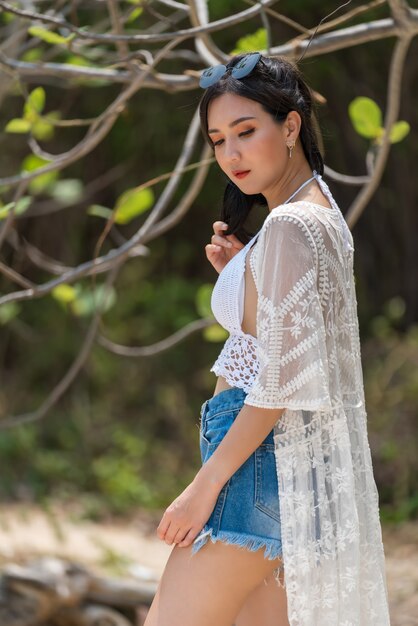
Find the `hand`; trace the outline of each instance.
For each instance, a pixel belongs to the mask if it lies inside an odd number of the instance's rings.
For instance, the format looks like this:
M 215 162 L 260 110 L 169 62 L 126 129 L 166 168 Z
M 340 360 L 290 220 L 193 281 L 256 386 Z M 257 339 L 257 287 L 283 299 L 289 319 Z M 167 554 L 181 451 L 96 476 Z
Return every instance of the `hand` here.
M 160 539 L 165 541 L 170 546 L 173 542 L 181 547 L 185 547 L 190 545 L 199 533 L 210 516 L 215 506 L 221 487 L 204 479 L 196 477 L 176 499 L 169 505 L 164 514 L 157 529 L 157 534 Z
M 205 247 L 206 256 L 217 272 L 220 273 L 228 262 L 245 246 L 235 235 L 223 235 L 223 231 L 229 227 L 224 223 L 220 221 L 213 222 L 213 229 L 215 234 L 211 238 L 211 244 L 207 244 Z

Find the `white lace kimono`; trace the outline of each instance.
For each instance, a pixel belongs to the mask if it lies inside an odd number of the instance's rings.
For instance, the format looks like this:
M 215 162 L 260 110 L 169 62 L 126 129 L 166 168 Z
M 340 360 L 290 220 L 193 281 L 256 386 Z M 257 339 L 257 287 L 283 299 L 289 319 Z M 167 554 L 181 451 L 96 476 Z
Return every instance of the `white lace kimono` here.
M 331 209 L 305 202 L 296 202 L 273 209 L 263 225 L 252 259 L 258 293 L 257 324 L 260 372 L 244 403 L 258 407 L 286 409 L 274 429 L 275 451 L 279 489 L 285 581 L 290 626 L 385 626 L 390 624 L 377 493 L 368 441 L 353 268 L 353 240 L 341 213 L 335 206 Z

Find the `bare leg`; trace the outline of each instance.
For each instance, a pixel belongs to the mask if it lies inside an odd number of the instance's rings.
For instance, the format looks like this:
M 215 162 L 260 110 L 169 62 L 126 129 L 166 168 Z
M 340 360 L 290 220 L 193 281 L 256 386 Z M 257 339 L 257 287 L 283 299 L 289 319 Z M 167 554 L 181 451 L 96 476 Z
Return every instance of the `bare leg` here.
M 285 589 L 278 587 L 273 574 L 270 574 L 246 599 L 235 621 L 235 626 L 252 626 L 256 625 L 265 626 L 289 626 L 287 614 L 287 599 Z
M 280 559 L 268 560 L 264 558 L 264 549 L 252 552 L 234 545 L 230 545 L 220 542 L 213 543 L 209 541 L 198 553 L 192 555 L 190 546 L 182 548 L 174 546 L 160 581 L 157 592 L 146 619 L 144 626 L 215 626 L 232 626 L 245 600 L 280 563 Z

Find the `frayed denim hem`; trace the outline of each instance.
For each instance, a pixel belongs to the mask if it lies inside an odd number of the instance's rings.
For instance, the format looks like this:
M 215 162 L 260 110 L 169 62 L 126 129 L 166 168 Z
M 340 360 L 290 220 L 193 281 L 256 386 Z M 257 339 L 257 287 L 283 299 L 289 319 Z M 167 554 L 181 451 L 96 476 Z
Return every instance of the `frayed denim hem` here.
M 213 529 L 205 526 L 202 530 L 200 535 L 197 536 L 192 545 L 192 554 L 194 554 L 207 543 L 208 539 L 213 543 L 221 541 L 227 544 L 237 545 L 251 551 L 256 551 L 265 547 L 264 557 L 270 561 L 282 556 L 282 547 L 281 542 L 271 539 L 227 531 L 219 531 L 215 537 L 213 534 Z

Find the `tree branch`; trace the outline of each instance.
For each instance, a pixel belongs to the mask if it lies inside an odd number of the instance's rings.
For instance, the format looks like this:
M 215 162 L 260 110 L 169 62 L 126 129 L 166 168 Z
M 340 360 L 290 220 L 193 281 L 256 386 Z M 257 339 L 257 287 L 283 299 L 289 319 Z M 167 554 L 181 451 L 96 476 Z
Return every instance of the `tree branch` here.
M 98 335 L 97 342 L 111 352 L 123 356 L 136 358 L 153 356 L 169 349 L 178 344 L 192 334 L 210 326 L 216 323 L 216 320 L 212 317 L 193 321 L 163 340 L 148 346 L 135 347 L 118 344 L 111 341 L 103 335 Z

